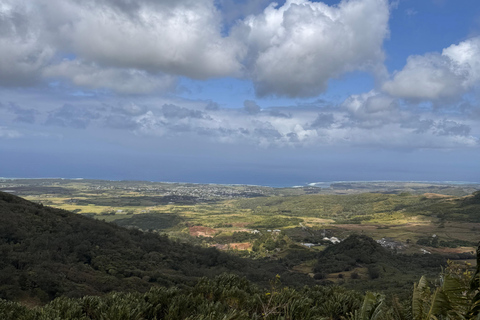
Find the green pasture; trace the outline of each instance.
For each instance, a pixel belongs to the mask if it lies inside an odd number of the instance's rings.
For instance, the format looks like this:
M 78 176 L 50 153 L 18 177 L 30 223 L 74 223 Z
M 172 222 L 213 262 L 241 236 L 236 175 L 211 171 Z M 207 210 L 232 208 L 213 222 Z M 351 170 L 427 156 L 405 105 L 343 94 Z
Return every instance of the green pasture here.
M 457 241 L 468 241 L 472 243 L 480 241 L 480 214 L 478 210 L 479 195 L 463 197 L 429 194 L 424 195 L 405 192 L 393 194 L 376 193 L 330 194 L 305 194 L 305 189 L 269 189 L 270 195 L 250 198 L 230 199 L 218 199 L 214 201 L 192 201 L 188 195 L 180 197 L 165 196 L 180 185 L 174 184 L 161 184 L 161 188 L 154 191 L 150 190 L 150 184 L 117 182 L 103 183 L 96 181 L 56 181 L 50 185 L 42 185 L 27 195 L 26 199 L 110 222 L 115 222 L 125 226 L 162 232 L 176 236 L 182 233 L 188 235 L 189 227 L 202 226 L 215 229 L 218 234 L 228 235 L 249 230 L 259 230 L 264 233 L 269 229 L 293 230 L 297 228 L 305 229 L 301 235 L 293 236 L 299 241 L 303 239 L 319 240 L 322 230 L 328 229 L 331 234 L 339 238 L 345 238 L 352 234 L 365 234 L 375 239 L 388 238 L 410 244 L 412 253 L 417 252 L 420 246 L 415 245 L 419 239 L 435 235 L 443 242 L 453 244 Z M 246 190 L 246 187 L 236 186 L 236 190 Z M 209 186 L 193 186 L 197 189 Z M 297 231 L 288 231 L 295 235 Z

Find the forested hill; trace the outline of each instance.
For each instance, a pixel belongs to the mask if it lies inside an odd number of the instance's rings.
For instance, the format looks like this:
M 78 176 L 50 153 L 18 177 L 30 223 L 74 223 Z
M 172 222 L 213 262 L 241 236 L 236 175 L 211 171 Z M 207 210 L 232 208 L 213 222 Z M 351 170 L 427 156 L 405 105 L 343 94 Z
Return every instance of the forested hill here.
M 0 192 L 0 298 L 16 300 L 33 298 L 45 302 L 59 296 L 79 297 L 86 295 L 96 295 L 112 291 L 134 291 L 145 292 L 150 287 L 157 284 L 165 286 L 178 285 L 182 286 L 194 284 L 199 277 L 229 272 L 245 276 L 252 281 L 258 283 L 266 283 L 280 273 L 286 283 L 305 283 L 308 279 L 302 275 L 288 274 L 284 268 L 274 262 L 246 260 L 220 252 L 213 248 L 206 249 L 174 241 L 164 236 L 127 229 L 108 223 L 77 215 L 67 211 L 52 208 L 33 203 L 7 193 Z

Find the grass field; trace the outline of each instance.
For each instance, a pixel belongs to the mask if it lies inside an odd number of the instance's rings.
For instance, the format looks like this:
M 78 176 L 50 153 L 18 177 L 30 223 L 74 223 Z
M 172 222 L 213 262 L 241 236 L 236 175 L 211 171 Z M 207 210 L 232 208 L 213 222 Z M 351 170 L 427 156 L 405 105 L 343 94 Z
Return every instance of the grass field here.
M 432 186 L 419 184 L 367 183 L 345 184 L 345 190 L 340 189 L 341 183 L 327 190 L 318 188 L 289 188 L 279 189 L 251 186 L 227 186 L 136 182 L 115 182 L 88 180 L 35 179 L 31 180 L 14 180 L 4 181 L 2 187 L 30 200 L 129 227 L 135 227 L 145 230 L 164 233 L 193 241 L 197 237 L 204 238 L 206 234 L 191 232 L 191 228 L 197 226 L 208 228 L 208 242 L 200 238 L 198 243 L 209 245 L 232 243 L 253 243 L 257 238 L 252 232 L 256 230 L 265 235 L 268 230 L 282 230 L 292 243 L 312 242 L 320 243 L 324 235 L 333 236 L 342 239 L 351 234 L 364 234 L 376 239 L 387 238 L 406 244 L 405 253 L 418 253 L 422 247 L 432 252 L 450 253 L 455 252 L 471 252 L 475 244 L 480 241 L 480 204 L 466 201 L 465 193 L 476 189 L 471 186 Z M 435 248 L 415 243 L 436 236 L 440 245 Z M 236 248 L 252 250 L 251 246 L 233 246 L 228 249 Z M 374 191 L 377 187 L 377 192 L 360 193 L 362 191 Z M 423 190 L 432 192 L 418 193 Z

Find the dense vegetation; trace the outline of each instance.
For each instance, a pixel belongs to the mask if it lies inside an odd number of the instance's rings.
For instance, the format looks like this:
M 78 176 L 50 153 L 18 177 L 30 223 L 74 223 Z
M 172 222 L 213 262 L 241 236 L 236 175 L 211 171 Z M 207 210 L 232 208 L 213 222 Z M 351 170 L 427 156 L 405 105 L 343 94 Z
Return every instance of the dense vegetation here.
M 362 320 L 461 320 L 472 320 L 480 318 L 480 283 L 479 270 L 474 274 L 456 265 L 451 264 L 441 275 L 440 280 L 432 292 L 424 276 L 414 286 L 411 299 L 402 301 L 396 298 L 387 298 L 381 294 L 369 292 L 363 294 L 340 287 L 322 287 L 318 286 L 295 289 L 281 286 L 279 275 L 272 281 L 269 289 L 260 289 L 247 280 L 236 276 L 224 274 L 211 280 L 203 278 L 192 288 L 173 288 L 155 287 L 144 293 L 111 293 L 103 297 L 87 296 L 75 299 L 60 297 L 42 307 L 29 309 L 17 303 L 0 300 L 0 313 L 5 320 L 29 320 L 66 319 L 70 320 L 105 319 L 113 320 L 130 319 L 179 319 L 223 319 L 243 319 Z
M 480 205 L 480 191 L 478 191 L 473 193 L 471 197 L 455 199 L 451 200 L 432 203 L 430 206 L 423 208 L 422 213 L 428 215 L 436 215 L 440 219 L 444 221 L 462 221 L 478 223 L 480 222 L 480 215 L 478 214 Z
M 305 283 L 309 281 L 307 277 L 287 273 L 285 268 L 273 261 L 252 261 L 229 255 L 212 248 L 204 248 L 170 240 L 165 236 L 126 229 L 107 223 L 74 214 L 63 210 L 55 209 L 32 203 L 6 193 L 0 193 L 0 250 L 2 258 L 0 262 L 0 297 L 6 299 L 18 299 L 29 296 L 48 301 L 58 296 L 79 297 L 88 294 L 100 294 L 112 291 L 134 291 L 145 292 L 153 285 L 193 285 L 201 276 L 212 276 L 226 271 L 243 275 L 256 282 L 266 284 L 276 274 L 284 275 L 285 281 L 291 283 Z
M 122 226 L 160 233 L 165 233 L 174 238 L 195 242 L 200 245 L 216 245 L 224 250 L 230 238 L 234 243 L 234 233 L 279 229 L 297 244 L 305 242 L 321 244 L 324 229 L 327 235 L 343 239 L 352 234 L 361 232 L 375 239 L 389 238 L 408 245 L 406 251 L 410 254 L 419 253 L 424 247 L 431 252 L 448 253 L 444 248 L 458 248 L 464 252 L 472 251 L 475 244 L 479 239 L 480 222 L 476 223 L 480 206 L 478 193 L 466 196 L 479 189 L 480 185 L 462 185 L 404 182 L 368 182 L 334 183 L 328 188 L 307 187 L 278 189 L 258 186 L 238 186 L 204 185 L 133 181 L 71 180 L 65 179 L 0 179 L 0 189 L 24 196 L 33 201 L 98 219 L 116 223 Z M 256 237 L 246 237 L 242 249 L 251 248 Z M 272 252 L 256 251 L 256 256 L 270 256 Z M 207 233 L 198 232 L 197 226 L 209 228 Z M 437 238 L 432 240 L 434 234 Z
M 252 210 L 257 215 L 281 215 L 301 217 L 317 217 L 334 219 L 337 224 L 346 223 L 358 223 L 370 221 L 375 222 L 381 222 L 419 215 L 434 216 L 444 220 L 455 221 L 480 222 L 480 217 L 477 213 L 480 205 L 480 191 L 476 191 L 471 197 L 462 198 L 442 197 L 429 198 L 407 193 L 392 194 L 368 193 L 345 195 L 310 195 L 265 197 L 239 200 L 235 203 L 239 208 Z
M 338 287 L 307 287 L 298 290 L 280 287 L 278 280 L 272 282 L 271 288 L 263 290 L 243 278 L 224 274 L 212 280 L 204 278 L 194 287 L 185 289 L 156 287 L 143 294 L 137 293 L 112 293 L 102 298 L 94 297 L 86 297 L 78 299 L 59 298 L 41 308 L 30 310 L 17 304 L 0 301 L 0 313 L 4 315 L 4 319 L 107 319 L 111 320 L 122 319 L 260 319 L 320 319 L 324 317 L 331 319 L 338 319 L 348 316 L 350 311 L 360 308 L 362 301 L 361 294 Z
M 359 290 L 369 290 L 380 291 L 386 294 L 393 294 L 405 299 L 411 294 L 411 284 L 418 280 L 418 275 L 422 274 L 433 278 L 440 272 L 440 266 L 445 266 L 447 261 L 444 257 L 439 255 L 421 254 L 412 255 L 398 254 L 391 250 L 384 248 L 371 238 L 363 235 L 355 235 L 346 239 L 338 245 L 331 246 L 319 254 L 314 267 L 315 277 L 319 279 L 325 278 L 327 274 L 335 273 L 344 278 L 349 278 L 344 285 Z M 470 258 L 469 255 L 463 258 Z
M 182 221 L 182 218 L 175 214 L 167 213 L 163 214 L 151 213 L 136 215 L 129 218 L 121 219 L 116 219 L 115 222 L 117 225 L 127 227 L 133 227 L 138 228 L 142 230 L 149 231 L 155 230 L 158 231 L 162 231 L 174 227 Z
M 29 202 L 10 194 L 0 193 L 0 300 L 0 315 L 5 319 L 347 319 L 473 319 L 478 313 L 478 276 L 473 278 L 472 290 L 468 290 L 471 276 L 468 270 L 449 265 L 432 292 L 425 277 L 419 280 L 421 274 L 433 280 L 447 260 L 439 255 L 404 255 L 384 248 L 366 235 L 352 235 L 336 246 L 322 242 L 324 231 L 305 227 L 303 221 L 310 216 L 295 213 L 291 208 L 296 205 L 298 210 L 320 210 L 336 203 L 337 214 L 353 212 L 349 219 L 388 214 L 387 208 L 405 213 L 419 211 L 428 216 L 438 215 L 442 219 L 470 219 L 480 204 L 480 191 L 467 198 L 428 199 L 406 194 L 392 195 L 374 194 L 352 195 L 334 199 L 329 196 L 269 197 L 240 200 L 241 210 L 251 210 L 253 215 L 262 217 L 251 225 L 257 228 L 280 228 L 292 225 L 301 225 L 282 231 L 255 233 L 245 232 L 223 232 L 201 241 L 213 243 L 251 242 L 252 250 L 243 256 L 253 256 L 257 260 L 245 259 L 210 248 L 206 248 L 175 240 L 148 230 L 163 230 L 189 222 L 187 216 L 172 212 L 123 215 L 124 219 L 117 219 L 118 224 L 141 227 L 145 232 L 125 228 L 61 210 Z M 426 236 L 419 238 L 420 244 L 431 247 L 442 246 L 472 245 L 472 241 Z M 323 243 L 324 250 L 308 249 L 294 241 L 293 237 Z M 47 303 L 44 307 L 29 309 L 13 301 L 31 304 Z M 228 231 L 234 225 L 227 220 L 214 226 Z M 436 210 L 442 203 L 451 210 Z M 451 254 L 455 258 L 470 258 L 462 254 Z M 312 272 L 313 279 L 302 274 Z M 412 283 L 418 281 L 416 287 L 412 292 Z M 366 289 L 382 293 L 365 293 Z M 203 214 L 203 206 L 195 212 Z

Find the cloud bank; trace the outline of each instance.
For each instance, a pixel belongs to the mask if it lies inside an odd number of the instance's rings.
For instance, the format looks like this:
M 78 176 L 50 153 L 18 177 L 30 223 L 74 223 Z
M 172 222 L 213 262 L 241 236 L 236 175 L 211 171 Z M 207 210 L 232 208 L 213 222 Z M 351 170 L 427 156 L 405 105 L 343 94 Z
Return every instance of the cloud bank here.
M 202 144 L 250 145 L 255 148 L 320 148 L 332 146 L 357 147 L 370 147 L 388 149 L 442 149 L 478 147 L 479 143 L 478 120 L 467 120 L 464 115 L 448 116 L 432 111 L 420 112 L 412 105 L 405 105 L 398 99 L 377 91 L 373 91 L 363 94 L 353 95 L 339 105 L 320 106 L 260 107 L 254 100 L 246 100 L 243 108 L 212 108 L 213 101 L 180 101 L 158 104 L 154 101 L 142 101 L 107 104 L 87 100 L 59 105 L 43 112 L 32 110 L 26 107 L 17 105 L 0 107 L 0 114 L 2 118 L 18 119 L 17 123 L 23 127 L 3 128 L 3 137 L 15 137 L 14 133 L 27 126 L 35 127 L 39 131 L 60 128 L 64 130 L 88 130 L 97 134 L 114 137 L 119 133 L 124 137 L 129 136 L 140 141 L 144 138 L 152 138 L 175 141 L 179 138 L 192 140 Z
M 63 0 L 4 0 L 0 7 L 0 86 L 28 86 L 39 82 L 65 79 L 76 86 L 92 89 L 110 89 L 117 93 L 136 94 L 171 91 L 175 88 L 175 78 L 180 76 L 196 79 L 234 77 L 252 80 L 258 96 L 272 95 L 292 97 L 315 96 L 326 90 L 329 80 L 351 71 L 360 70 L 374 71 L 383 65 L 384 54 L 381 46 L 388 35 L 389 6 L 387 0 L 343 0 L 336 6 L 303 0 L 288 0 L 282 7 L 272 3 L 259 13 L 257 6 L 245 6 L 244 12 L 251 15 L 242 16 L 232 25 L 225 24 L 226 19 L 213 0 L 153 1 L 149 0 L 125 1 L 89 0 L 85 1 Z M 221 6 L 232 6 L 228 1 L 222 1 Z
M 396 72 L 375 90 L 350 96 L 342 102 L 270 107 L 244 94 L 235 109 L 228 109 L 213 100 L 169 101 L 167 93 L 178 92 L 182 78 L 198 79 L 233 78 L 251 81 L 258 97 L 270 96 L 296 98 L 315 97 L 327 90 L 329 81 L 352 71 L 366 71 L 380 78 L 385 75 L 383 43 L 389 36 L 389 17 L 392 7 L 387 0 L 344 0 L 335 5 L 305 0 L 288 0 L 280 5 L 263 1 L 240 4 L 227 0 L 138 0 L 4 0 L 0 5 L 0 87 L 15 88 L 37 86 L 52 96 L 41 102 L 11 104 L 9 99 L 2 97 L 0 138 L 20 137 L 25 127 L 36 126 L 41 130 L 59 128 L 77 130 L 90 129 L 116 132 L 121 131 L 136 137 L 161 137 L 167 139 L 178 137 L 200 137 L 206 141 L 234 144 L 240 143 L 263 147 L 310 147 L 333 146 L 395 148 L 449 148 L 478 146 L 478 101 L 463 97 L 478 88 L 480 81 L 480 37 L 474 37 L 448 47 L 441 52 L 410 56 L 404 68 Z M 442 103 L 459 112 L 443 113 L 432 107 Z M 71 91 L 59 94 L 66 86 Z M 91 99 L 74 96 L 91 95 Z M 104 97 L 118 99 L 105 102 Z M 234 8 L 242 9 L 235 15 Z

